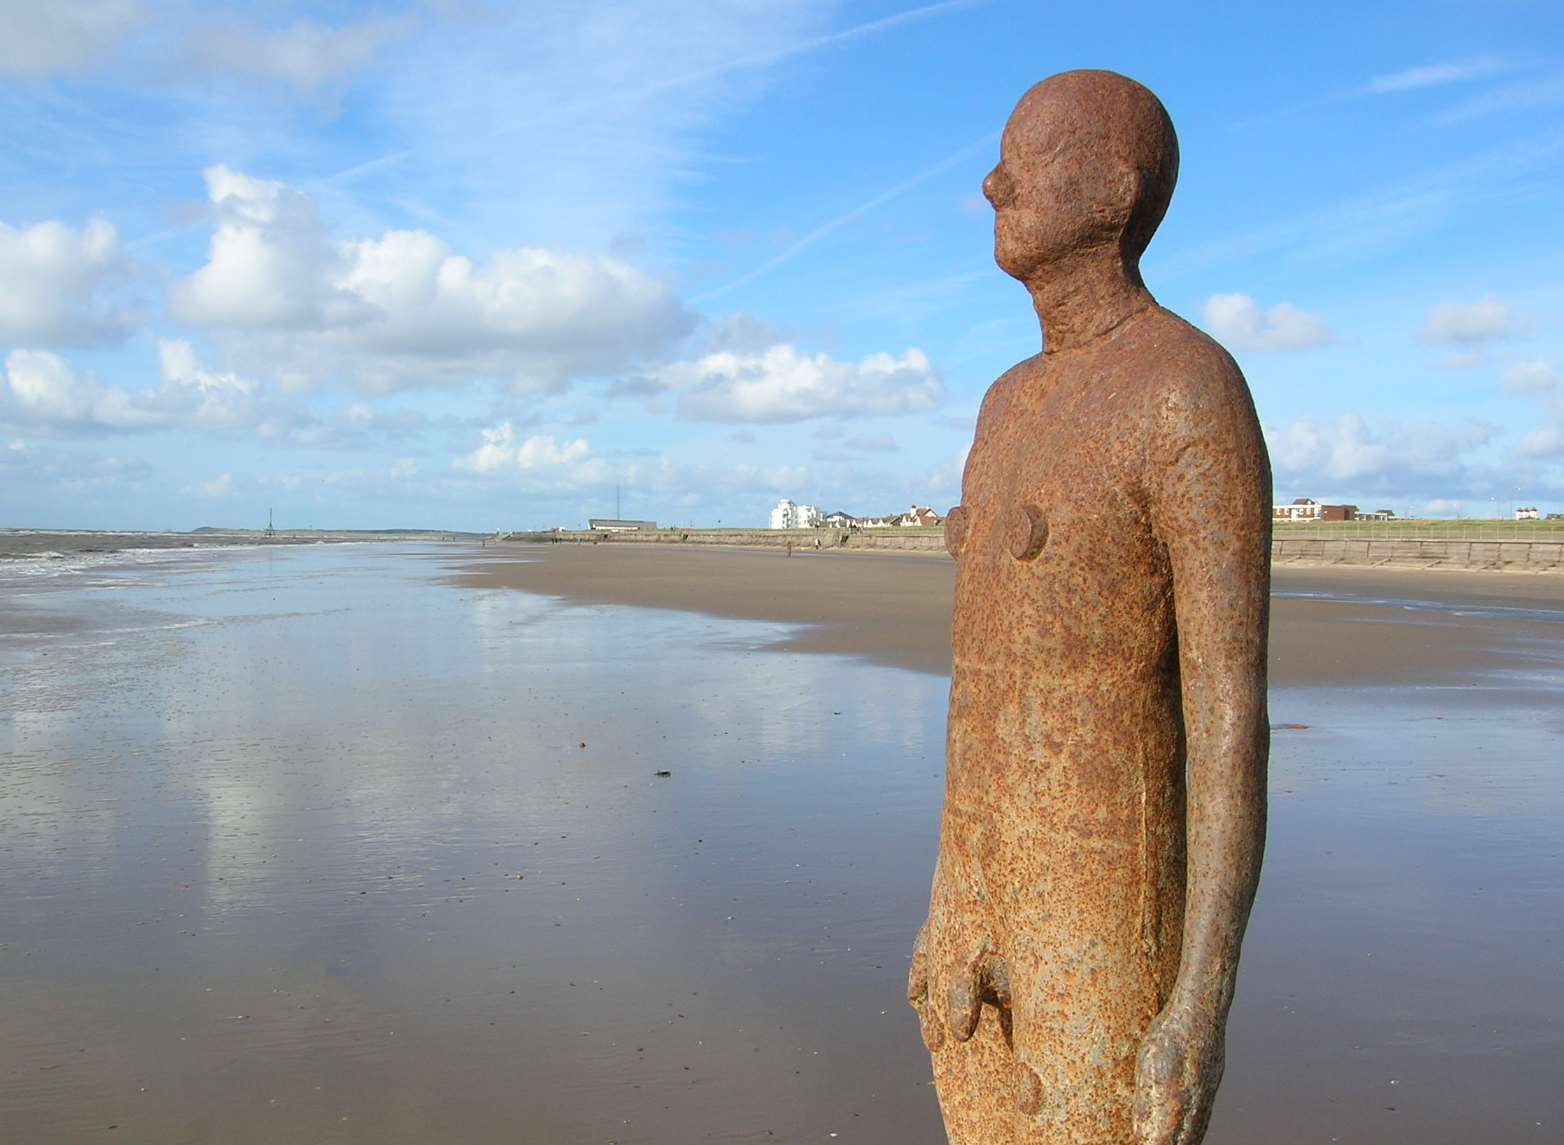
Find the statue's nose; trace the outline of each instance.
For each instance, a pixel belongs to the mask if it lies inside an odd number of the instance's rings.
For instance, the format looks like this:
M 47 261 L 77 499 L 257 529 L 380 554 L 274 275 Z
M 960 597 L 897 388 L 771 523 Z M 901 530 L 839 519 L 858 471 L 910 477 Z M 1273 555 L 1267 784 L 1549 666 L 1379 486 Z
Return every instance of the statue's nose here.
M 1013 188 L 1013 182 L 1002 166 L 997 166 L 983 179 L 982 190 L 985 198 L 997 209 L 1009 201 Z

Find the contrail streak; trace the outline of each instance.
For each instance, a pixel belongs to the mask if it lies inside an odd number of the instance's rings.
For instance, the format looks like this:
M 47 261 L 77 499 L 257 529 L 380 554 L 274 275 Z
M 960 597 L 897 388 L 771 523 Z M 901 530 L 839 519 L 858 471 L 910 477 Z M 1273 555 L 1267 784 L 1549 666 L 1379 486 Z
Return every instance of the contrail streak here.
M 791 58 L 871 36 L 894 28 L 988 3 L 992 0 L 942 0 L 796 43 L 779 49 L 737 58 L 711 67 L 669 78 L 632 90 L 622 89 L 564 107 L 554 106 L 548 115 L 511 121 L 496 128 L 495 135 L 512 134 L 540 122 L 587 113 L 611 106 L 639 102 L 654 96 L 737 71 L 763 68 Z M 407 148 L 353 165 L 326 178 L 329 183 L 347 181 L 367 172 L 404 161 L 417 153 L 415 148 Z
M 968 160 L 985 149 L 992 147 L 999 137 L 999 132 L 993 132 L 959 149 L 931 167 L 882 192 L 842 215 L 819 226 L 764 263 L 734 280 L 689 300 L 693 305 L 716 298 L 747 285 L 787 262 L 828 235 L 946 171 Z

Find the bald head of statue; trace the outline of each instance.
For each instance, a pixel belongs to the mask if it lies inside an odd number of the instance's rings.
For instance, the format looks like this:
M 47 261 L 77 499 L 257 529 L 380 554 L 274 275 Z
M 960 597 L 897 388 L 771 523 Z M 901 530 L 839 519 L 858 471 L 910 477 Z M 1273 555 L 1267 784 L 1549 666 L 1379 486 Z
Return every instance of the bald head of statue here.
M 1020 100 L 1003 131 L 1000 162 L 983 181 L 983 192 L 995 209 L 995 258 L 1002 270 L 1029 285 L 1059 275 L 1068 276 L 1073 265 L 1106 257 L 1120 258 L 1132 280 L 1138 282 L 1138 261 L 1167 210 L 1177 176 L 1178 144 L 1170 118 L 1157 96 L 1139 83 L 1110 71 L 1080 70 L 1057 74 L 1035 85 Z

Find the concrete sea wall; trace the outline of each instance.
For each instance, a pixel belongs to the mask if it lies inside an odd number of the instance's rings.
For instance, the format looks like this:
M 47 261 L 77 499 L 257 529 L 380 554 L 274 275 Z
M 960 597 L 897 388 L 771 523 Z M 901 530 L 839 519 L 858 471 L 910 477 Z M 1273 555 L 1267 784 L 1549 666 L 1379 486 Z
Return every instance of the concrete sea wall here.
M 1273 564 L 1294 563 L 1433 567 L 1460 569 L 1564 572 L 1564 540 L 1468 540 L 1433 538 L 1278 538 L 1272 541 Z
M 853 531 L 836 529 L 765 530 L 730 530 L 674 529 L 614 532 L 564 531 L 556 533 L 517 533 L 508 535 L 510 540 L 561 543 L 682 544 L 785 548 L 790 541 L 796 550 L 823 548 L 857 551 L 888 551 L 945 553 L 942 529 L 892 528 Z
M 1564 572 L 1564 538 L 1551 540 L 1471 540 L 1436 538 L 1344 538 L 1275 538 L 1272 545 L 1273 563 L 1327 564 L 1550 572 Z M 747 530 L 665 529 L 611 533 L 580 531 L 509 534 L 506 540 L 561 543 L 676 544 L 785 548 L 790 541 L 797 551 L 820 549 L 944 554 L 943 530 L 889 528 L 853 531 L 830 529 L 782 530 Z

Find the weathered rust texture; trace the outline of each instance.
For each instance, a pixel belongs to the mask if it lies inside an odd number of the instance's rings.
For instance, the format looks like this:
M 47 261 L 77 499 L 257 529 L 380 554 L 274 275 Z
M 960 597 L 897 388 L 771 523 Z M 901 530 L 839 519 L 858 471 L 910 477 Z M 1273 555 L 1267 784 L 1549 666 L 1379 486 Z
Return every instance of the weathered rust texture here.
M 1177 139 L 1163 106 L 1147 89 L 1113 72 L 1079 71 L 1052 77 L 1025 94 L 1010 119 L 984 191 L 995 208 L 995 260 L 1029 288 L 1044 331 L 1044 351 L 1009 370 L 987 392 L 946 538 L 957 563 L 946 797 L 929 916 L 917 940 L 908 989 L 930 1051 L 947 1132 L 953 1145 L 1195 1145 L 1203 1138 L 1223 1066 L 1225 1023 L 1263 851 L 1268 730 L 1265 694 L 1271 491 L 1269 464 L 1247 386 L 1232 358 L 1211 339 L 1156 303 L 1140 279 L 1139 258 L 1167 208 L 1178 168 Z

